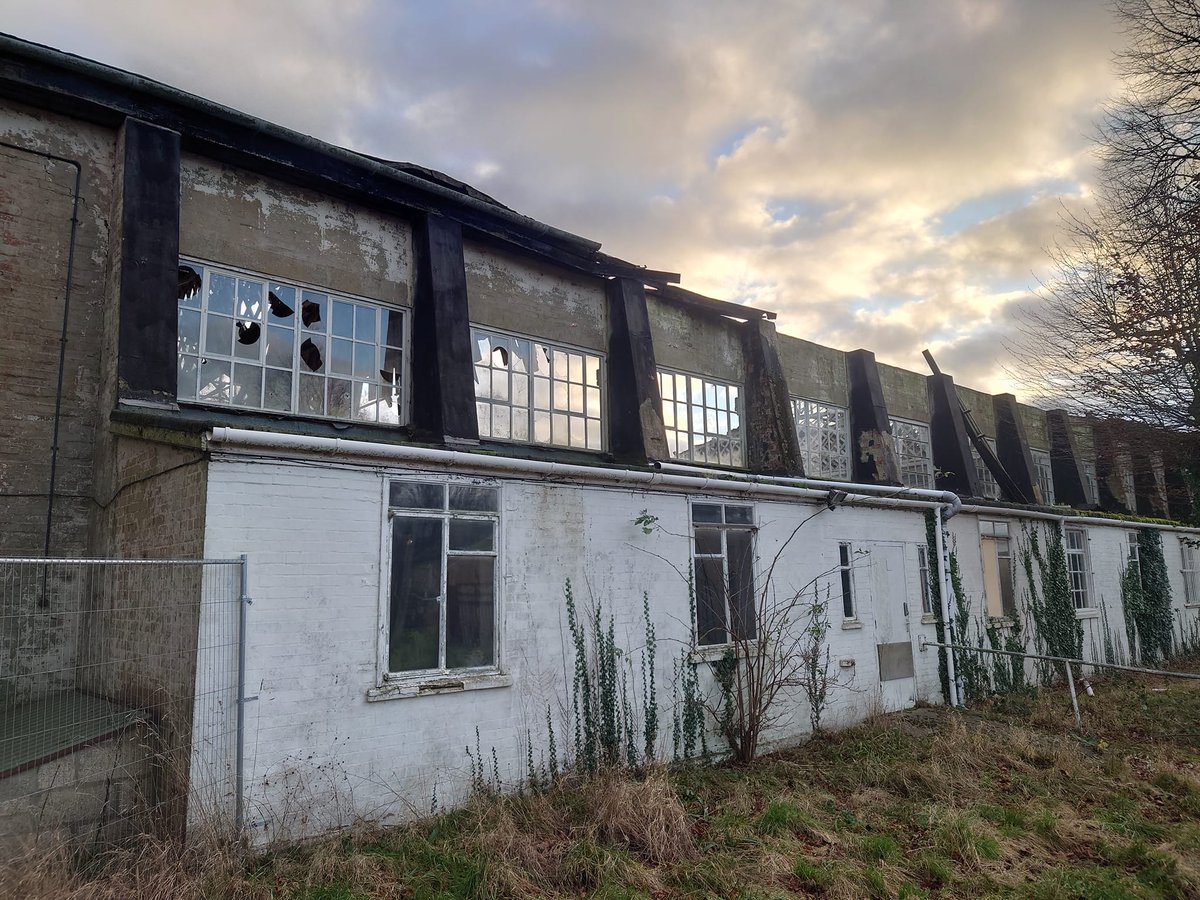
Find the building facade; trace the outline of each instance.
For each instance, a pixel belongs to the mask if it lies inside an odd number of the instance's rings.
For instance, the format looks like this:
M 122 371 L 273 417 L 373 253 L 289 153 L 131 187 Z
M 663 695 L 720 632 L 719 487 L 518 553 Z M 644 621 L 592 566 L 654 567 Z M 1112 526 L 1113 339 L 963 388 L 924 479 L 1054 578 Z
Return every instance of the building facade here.
M 488 754 L 505 784 L 517 784 L 551 752 L 571 754 L 574 725 L 567 590 L 615 634 L 630 680 L 629 722 L 644 720 L 643 681 L 652 681 L 663 709 L 655 754 L 670 759 L 682 744 L 671 713 L 686 669 L 710 692 L 713 666 L 760 625 L 768 606 L 810 593 L 829 608 L 831 658 L 839 679 L 825 720 L 848 725 L 873 711 L 947 700 L 937 654 L 919 645 L 940 635 L 953 553 L 971 629 L 1009 634 L 1034 647 L 1025 559 L 1033 534 L 1061 536 L 1085 653 L 1134 653 L 1120 586 L 1141 530 L 1160 535 L 1181 645 L 1194 633 L 1200 608 L 1196 532 L 1176 525 L 1105 518 L 1102 511 L 1181 516 L 1167 478 L 1133 478 L 1134 461 L 1103 449 L 1090 422 L 957 386 L 949 375 L 914 373 L 776 332 L 771 313 L 684 291 L 677 276 L 606 256 L 597 243 L 529 219 L 440 172 L 351 153 L 121 71 L 6 37 L 0 40 L 0 296 L 10 319 L 0 337 L 0 416 L 13 439 L 0 447 L 0 546 L 7 557 L 249 557 L 245 714 L 242 824 L 259 839 L 310 834 L 364 817 L 387 820 L 460 799 L 471 789 L 474 751 Z M 56 686 L 21 677 L 31 653 L 96 658 L 128 644 L 193 646 L 207 637 L 189 592 L 127 634 L 96 636 L 63 628 L 40 643 L 5 646 L 4 674 L 19 705 Z M 118 678 L 86 689 L 137 707 L 205 680 L 196 665 L 164 671 L 131 662 Z M 793 743 L 807 732 L 806 700 L 785 691 L 766 745 Z M 655 663 L 645 671 L 647 619 L 655 626 Z

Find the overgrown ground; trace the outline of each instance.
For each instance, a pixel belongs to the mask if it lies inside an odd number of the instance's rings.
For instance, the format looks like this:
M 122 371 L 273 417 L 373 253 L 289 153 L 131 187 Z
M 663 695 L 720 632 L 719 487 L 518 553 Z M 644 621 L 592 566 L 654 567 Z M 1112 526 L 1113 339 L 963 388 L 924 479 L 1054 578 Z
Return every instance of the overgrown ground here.
M 1124 679 L 1096 686 L 1096 697 L 1082 696 L 1086 738 L 1074 736 L 1068 701 L 1062 690 L 1024 695 L 965 713 L 929 708 L 884 717 L 742 768 L 696 766 L 559 786 L 543 794 L 479 799 L 467 809 L 385 832 L 362 832 L 304 848 L 280 851 L 243 861 L 217 853 L 187 858 L 154 843 L 108 858 L 105 871 L 68 879 L 54 859 L 0 876 L 0 895 L 27 897 L 288 897 L 312 899 L 481 897 L 954 897 L 1123 898 L 1200 896 L 1200 682 Z

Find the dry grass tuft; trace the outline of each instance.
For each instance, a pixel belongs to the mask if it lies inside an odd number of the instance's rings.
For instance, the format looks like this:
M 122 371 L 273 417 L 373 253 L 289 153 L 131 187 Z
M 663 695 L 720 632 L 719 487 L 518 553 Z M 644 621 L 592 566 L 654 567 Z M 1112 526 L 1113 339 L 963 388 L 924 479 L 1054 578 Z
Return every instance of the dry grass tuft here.
M 617 774 L 604 777 L 590 786 L 593 803 L 593 813 L 599 835 L 603 841 L 623 845 L 653 865 L 669 865 L 695 860 L 697 853 L 688 816 L 670 783 L 663 767 L 648 770 L 644 778 L 635 781 Z

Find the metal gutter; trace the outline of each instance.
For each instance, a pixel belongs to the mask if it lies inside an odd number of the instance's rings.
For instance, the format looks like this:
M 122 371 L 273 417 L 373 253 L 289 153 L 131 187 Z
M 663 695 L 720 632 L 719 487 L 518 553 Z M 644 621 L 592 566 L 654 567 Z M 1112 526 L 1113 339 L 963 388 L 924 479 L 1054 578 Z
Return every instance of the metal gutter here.
M 1147 528 L 1178 533 L 1200 534 L 1200 528 L 1191 526 L 1113 519 L 1095 516 L 1082 516 L 1067 514 L 1059 514 L 1037 511 L 1028 511 L 1003 507 L 972 505 L 964 505 L 961 511 L 979 515 L 994 516 L 1003 516 L 1055 521 L 1065 524 L 1096 525 L 1107 527 L 1116 527 L 1124 529 L 1136 529 Z

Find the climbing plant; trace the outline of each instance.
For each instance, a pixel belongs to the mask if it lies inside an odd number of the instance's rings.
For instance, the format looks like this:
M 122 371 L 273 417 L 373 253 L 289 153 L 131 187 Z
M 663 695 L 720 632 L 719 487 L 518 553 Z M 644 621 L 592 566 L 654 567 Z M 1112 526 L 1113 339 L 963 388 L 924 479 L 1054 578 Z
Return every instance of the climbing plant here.
M 1138 530 L 1140 582 L 1136 605 L 1132 611 L 1126 606 L 1127 621 L 1131 619 L 1137 635 L 1140 660 L 1144 662 L 1159 662 L 1170 656 L 1172 651 L 1172 602 L 1170 586 L 1163 550 L 1161 534 L 1157 529 L 1145 528 Z M 1126 579 L 1122 579 L 1123 594 Z
M 1028 605 L 1037 638 L 1049 655 L 1078 658 L 1082 655 L 1083 639 L 1082 627 L 1076 615 L 1071 589 L 1061 526 L 1056 521 L 1046 528 L 1046 547 L 1043 553 L 1038 529 L 1029 529 L 1027 540 L 1021 550 L 1022 562 L 1026 574 L 1029 600 Z
M 941 574 L 943 562 L 937 552 L 937 527 L 938 519 L 933 510 L 926 510 L 924 515 L 926 535 L 926 558 L 929 563 L 929 587 L 932 612 L 934 620 L 937 643 L 947 643 L 946 626 L 942 609 L 942 579 Z M 947 654 L 947 650 L 941 646 L 938 655 L 938 670 L 943 698 L 950 698 Z

